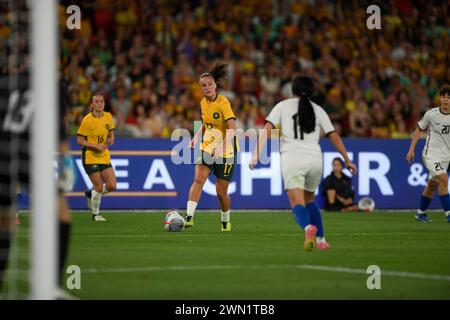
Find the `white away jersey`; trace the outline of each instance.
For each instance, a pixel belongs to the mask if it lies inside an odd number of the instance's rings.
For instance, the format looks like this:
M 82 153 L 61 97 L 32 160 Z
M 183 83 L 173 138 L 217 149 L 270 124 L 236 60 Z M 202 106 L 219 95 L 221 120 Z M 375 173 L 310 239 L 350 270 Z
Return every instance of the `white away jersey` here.
M 417 124 L 420 129 L 424 131 L 429 129 L 425 145 L 423 151 L 423 155 L 435 160 L 446 161 L 450 161 L 450 114 L 445 114 L 441 112 L 439 108 L 433 108 L 425 113 L 422 119 Z
M 281 153 L 289 151 L 304 152 L 313 155 L 321 156 L 321 149 L 319 143 L 321 132 L 328 134 L 335 131 L 334 127 L 329 117 L 323 108 L 311 101 L 315 114 L 316 121 L 315 130 L 310 133 L 304 132 L 302 135 L 298 121 L 298 106 L 299 98 L 291 98 L 279 102 L 272 110 L 265 120 L 271 123 L 275 126 L 281 125 L 281 140 L 280 151 Z

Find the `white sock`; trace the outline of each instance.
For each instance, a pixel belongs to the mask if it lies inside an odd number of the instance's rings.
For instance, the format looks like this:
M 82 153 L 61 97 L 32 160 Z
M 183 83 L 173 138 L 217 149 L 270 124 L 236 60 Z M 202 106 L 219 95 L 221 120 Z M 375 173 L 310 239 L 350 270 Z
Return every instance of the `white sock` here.
M 108 193 L 111 192 L 107 189 L 105 184 L 103 184 L 102 193 L 103 195 Z
M 198 203 L 193 201 L 189 201 L 188 200 L 187 205 L 186 215 L 189 216 L 193 217 L 195 213 L 196 208 Z
M 446 211 L 448 212 L 445 212 L 445 214 L 447 217 L 450 216 L 450 211 Z
M 223 211 L 221 211 L 221 222 L 230 222 L 230 210 L 229 210 L 225 212 Z
M 326 241 L 325 237 L 316 237 L 316 242 L 319 243 L 326 243 Z
M 418 208 L 417 212 L 420 216 L 420 214 L 425 214 L 426 212 L 419 209 Z
M 102 193 L 100 193 L 94 190 L 92 190 L 92 198 L 91 196 L 92 204 L 92 214 L 97 215 L 99 214 L 99 208 L 100 206 Z

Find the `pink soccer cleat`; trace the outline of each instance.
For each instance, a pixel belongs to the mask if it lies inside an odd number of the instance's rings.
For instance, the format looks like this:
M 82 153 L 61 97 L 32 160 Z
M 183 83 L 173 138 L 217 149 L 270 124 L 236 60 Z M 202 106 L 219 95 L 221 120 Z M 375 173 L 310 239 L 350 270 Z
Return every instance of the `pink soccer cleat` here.
M 316 239 L 317 227 L 313 225 L 309 225 L 309 229 L 308 227 L 305 231 L 305 233 L 304 250 L 308 252 L 312 252 L 314 249 L 316 243 Z

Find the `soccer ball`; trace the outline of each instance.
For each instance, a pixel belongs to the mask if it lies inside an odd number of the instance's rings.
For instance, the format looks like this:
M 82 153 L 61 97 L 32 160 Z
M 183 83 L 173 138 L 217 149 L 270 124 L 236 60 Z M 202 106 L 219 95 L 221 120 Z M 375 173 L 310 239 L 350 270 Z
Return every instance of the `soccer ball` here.
M 172 232 L 178 232 L 183 230 L 185 226 L 185 221 L 183 217 L 176 211 L 171 211 L 166 214 L 166 215 L 164 219 L 164 226 L 165 230 Z
M 361 199 L 360 200 L 358 203 L 358 209 L 366 212 L 370 212 L 374 211 L 375 207 L 375 203 L 373 199 L 369 197 L 365 197 Z

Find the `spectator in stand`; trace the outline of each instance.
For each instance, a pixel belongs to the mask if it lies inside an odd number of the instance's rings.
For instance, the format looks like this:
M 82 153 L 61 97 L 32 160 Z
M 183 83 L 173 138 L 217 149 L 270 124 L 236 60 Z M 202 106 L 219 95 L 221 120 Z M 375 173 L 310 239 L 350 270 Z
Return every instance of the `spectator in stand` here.
M 145 106 L 145 118 L 160 115 L 160 111 L 149 112 L 156 105 L 164 107 L 170 95 L 174 95 L 175 105 L 198 105 L 202 96 L 196 81 L 202 71 L 219 62 L 230 64 L 230 81 L 225 93 L 230 100 L 243 99 L 243 94 L 255 98 L 254 105 L 266 107 L 257 112 L 246 110 L 249 123 L 254 123 L 262 112 L 268 113 L 277 102 L 291 95 L 291 78 L 300 71 L 314 79 L 322 103 L 336 127 L 341 129 L 343 135 L 356 135 L 352 113 L 361 99 L 368 106 L 379 104 L 382 112 L 372 106 L 368 113 L 375 124 L 374 137 L 390 137 L 392 132 L 398 133 L 402 124 L 396 129 L 394 109 L 399 108 L 408 130 L 425 111 L 426 106 L 438 103 L 438 83 L 450 82 L 450 71 L 448 67 L 449 35 L 447 3 L 418 1 L 411 4 L 412 14 L 403 14 L 402 1 L 395 1 L 389 6 L 382 5 L 386 24 L 382 33 L 359 32 L 366 29 L 365 20 L 353 18 L 367 15 L 364 7 L 354 2 L 333 2 L 321 3 L 289 1 L 276 12 L 273 0 L 214 2 L 214 10 L 210 1 L 184 1 L 100 0 L 79 2 L 83 15 L 81 30 L 68 30 L 65 26 L 65 19 L 61 19 L 62 71 L 70 92 L 77 92 L 79 105 L 88 105 L 92 92 L 100 90 L 114 100 L 118 98 L 117 88 L 123 87 L 136 116 L 137 104 Z M 169 124 L 181 113 L 174 112 L 160 117 L 165 131 L 177 127 Z M 78 127 L 78 116 L 68 117 L 69 127 Z M 181 96 L 187 92 L 189 103 L 180 103 Z M 188 109 L 182 109 L 187 121 L 191 121 Z M 136 131 L 123 130 L 120 134 L 129 135 Z M 243 111 L 234 103 L 236 115 Z M 271 104 L 266 102 L 270 95 L 275 101 Z M 145 89 L 150 92 L 150 104 L 146 96 Z M 60 12 L 65 15 L 65 6 L 61 4 Z M 140 102 L 141 94 L 147 102 Z
M 372 120 L 368 112 L 368 108 L 363 99 L 359 99 L 356 103 L 355 109 L 349 113 L 349 119 L 350 137 L 368 137 L 370 133 L 370 127 Z

